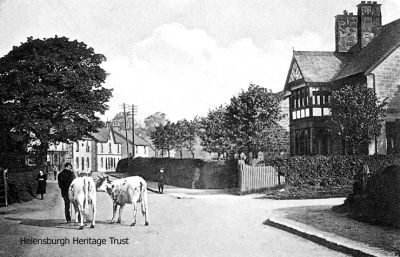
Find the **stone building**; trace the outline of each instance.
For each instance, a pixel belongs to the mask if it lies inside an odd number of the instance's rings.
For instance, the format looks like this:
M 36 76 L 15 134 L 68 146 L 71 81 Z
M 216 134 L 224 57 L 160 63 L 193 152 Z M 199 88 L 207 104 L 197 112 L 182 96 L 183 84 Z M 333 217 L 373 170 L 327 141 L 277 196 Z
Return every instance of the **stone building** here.
M 357 7 L 357 15 L 346 11 L 339 15 L 335 16 L 335 51 L 328 52 L 324 51 L 294 51 L 284 90 L 288 96 L 289 102 L 290 136 L 290 155 L 343 154 L 344 146 L 340 140 L 331 137 L 326 133 L 327 127 L 326 121 L 330 113 L 329 103 L 331 90 L 347 85 L 364 84 L 373 89 L 381 101 L 384 99 L 388 102 L 381 135 L 368 145 L 361 149 L 361 153 L 368 154 L 375 154 L 400 153 L 400 41 L 400 18 L 382 27 L 381 5 L 376 2 L 362 1 Z

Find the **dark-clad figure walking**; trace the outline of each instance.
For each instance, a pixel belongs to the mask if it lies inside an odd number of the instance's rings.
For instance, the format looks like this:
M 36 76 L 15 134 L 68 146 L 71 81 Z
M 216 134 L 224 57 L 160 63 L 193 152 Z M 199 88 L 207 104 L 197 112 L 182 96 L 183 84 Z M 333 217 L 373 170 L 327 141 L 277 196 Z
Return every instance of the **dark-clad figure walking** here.
M 70 202 L 68 194 L 69 187 L 74 179 L 75 179 L 75 175 L 73 171 L 72 172 L 72 167 L 71 163 L 65 163 L 65 169 L 59 173 L 58 178 L 58 184 L 61 191 L 61 194 L 64 200 L 65 208 L 65 212 L 66 222 L 69 223 L 71 222 L 70 207 Z
M 41 196 L 41 198 L 39 199 L 43 200 L 43 196 L 46 192 L 47 180 L 47 175 L 41 170 L 39 170 L 39 175 L 37 176 L 38 184 L 36 192 L 36 194 L 40 194 Z
M 162 194 L 163 193 L 164 185 L 166 179 L 163 168 L 162 167 L 157 175 L 158 188 L 158 192 Z
M 57 180 L 58 170 L 57 166 L 54 166 L 53 169 L 54 180 Z

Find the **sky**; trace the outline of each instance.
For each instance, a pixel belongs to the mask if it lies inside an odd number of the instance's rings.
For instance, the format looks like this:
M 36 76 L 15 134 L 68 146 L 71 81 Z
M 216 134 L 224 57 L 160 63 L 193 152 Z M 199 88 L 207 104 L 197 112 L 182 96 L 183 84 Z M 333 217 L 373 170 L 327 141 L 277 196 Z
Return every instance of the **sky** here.
M 27 37 L 46 38 L 57 35 L 84 42 L 94 48 L 95 52 L 104 54 L 108 60 L 101 65 L 109 75 L 104 86 L 113 89 L 113 96 L 109 103 L 109 110 L 101 116 L 104 121 L 112 119 L 116 113 L 122 111 L 121 104 L 136 105 L 138 112 L 137 118 L 141 120 L 156 112 L 164 112 L 169 120 L 174 121 L 206 115 L 208 111 L 229 102 L 231 97 L 247 89 L 250 83 L 254 83 L 277 92 L 282 90 L 287 76 L 293 50 L 333 51 L 335 47 L 334 32 L 334 16 L 345 11 L 356 13 L 359 0 L 176 0 L 0 0 L 0 56 L 4 56 L 15 46 L 26 41 Z M 400 17 L 400 0 L 381 0 L 383 25 Z

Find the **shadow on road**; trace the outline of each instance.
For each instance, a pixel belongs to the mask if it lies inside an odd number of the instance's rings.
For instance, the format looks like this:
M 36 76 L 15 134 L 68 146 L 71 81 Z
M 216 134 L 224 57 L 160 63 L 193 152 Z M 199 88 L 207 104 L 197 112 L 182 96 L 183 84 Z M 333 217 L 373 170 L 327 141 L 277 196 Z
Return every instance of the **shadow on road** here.
M 27 213 L 35 212 L 43 210 L 37 207 L 21 207 L 19 208 L 13 209 L 5 211 L 0 211 L 0 215 L 16 214 Z
M 24 225 L 40 227 L 51 227 L 55 228 L 72 229 L 77 229 L 78 224 L 74 222 L 67 224 L 64 219 L 33 219 L 13 218 L 5 218 L 8 220 L 16 221 L 20 221 L 20 223 L 18 224 Z M 96 221 L 96 224 L 108 224 L 108 222 L 102 221 Z

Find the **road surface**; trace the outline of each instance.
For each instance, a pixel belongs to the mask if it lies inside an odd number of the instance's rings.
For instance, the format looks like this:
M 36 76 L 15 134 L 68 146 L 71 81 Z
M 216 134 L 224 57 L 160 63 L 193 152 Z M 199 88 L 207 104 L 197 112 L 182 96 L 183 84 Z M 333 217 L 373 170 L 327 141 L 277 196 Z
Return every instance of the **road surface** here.
M 320 256 L 328 257 L 344 255 L 283 231 L 263 225 L 272 201 L 256 199 L 250 196 L 218 195 L 192 199 L 181 199 L 169 194 L 167 189 L 164 195 L 149 192 L 149 200 L 150 226 L 144 226 L 144 220 L 139 210 L 137 223 L 135 227 L 131 227 L 132 217 L 132 209 L 128 204 L 125 208 L 122 219 L 122 224 L 108 224 L 112 214 L 112 204 L 109 196 L 104 193 L 98 193 L 97 212 L 97 226 L 93 229 L 78 230 L 77 224 L 65 224 L 63 214 L 63 203 L 56 183 L 48 183 L 48 193 L 43 201 L 36 199 L 30 202 L 18 204 L 5 208 L 0 208 L 0 256 L 83 256 L 87 257 L 114 256 L 171 256 L 175 257 L 186 256 Z M 33 244 L 33 240 L 53 240 L 50 244 Z

